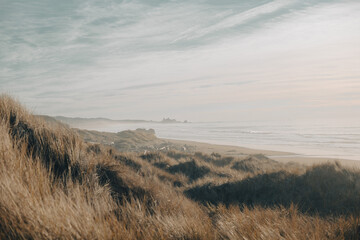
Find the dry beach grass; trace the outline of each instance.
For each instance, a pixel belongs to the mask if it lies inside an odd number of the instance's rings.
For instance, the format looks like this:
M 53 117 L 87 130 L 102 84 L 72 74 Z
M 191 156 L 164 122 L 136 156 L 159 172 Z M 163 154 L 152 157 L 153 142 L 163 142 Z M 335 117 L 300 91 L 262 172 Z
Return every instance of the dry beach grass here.
M 360 172 L 334 164 L 324 164 L 310 167 L 306 167 L 275 163 L 263 156 L 256 155 L 239 159 L 226 157 L 216 154 L 170 152 L 130 153 L 119 152 L 112 147 L 84 142 L 75 131 L 60 124 L 46 122 L 41 118 L 35 117 L 10 97 L 3 95 L 0 100 L 0 239 L 7 239 L 359 239 Z

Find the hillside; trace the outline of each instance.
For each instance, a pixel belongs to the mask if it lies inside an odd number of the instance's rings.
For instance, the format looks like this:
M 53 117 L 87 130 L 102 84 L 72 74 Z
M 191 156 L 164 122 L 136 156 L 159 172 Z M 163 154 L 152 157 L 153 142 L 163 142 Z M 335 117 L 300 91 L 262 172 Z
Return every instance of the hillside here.
M 94 143 L 98 143 L 114 147 L 119 151 L 128 152 L 137 152 L 142 153 L 146 151 L 166 151 L 173 150 L 191 152 L 195 152 L 195 148 L 186 144 L 178 144 L 166 139 L 160 139 L 156 137 L 154 130 L 150 129 L 148 130 L 139 128 L 135 130 L 129 130 L 116 133 L 94 131 L 78 129 L 73 129 L 87 142 Z
M 0 238 L 5 239 L 359 239 L 360 171 L 343 167 L 339 164 L 325 164 L 309 167 L 279 163 L 263 155 L 252 155 L 237 158 L 216 154 L 196 153 L 177 150 L 133 152 L 130 147 L 126 153 L 118 150 L 115 143 L 126 146 L 142 145 L 149 141 L 153 141 L 151 131 L 126 132 L 115 136 L 117 140 L 109 145 L 88 142 L 95 135 L 102 143 L 108 143 L 113 136 L 91 132 L 78 132 L 55 122 L 51 123 L 31 114 L 18 103 L 4 94 L 0 100 Z

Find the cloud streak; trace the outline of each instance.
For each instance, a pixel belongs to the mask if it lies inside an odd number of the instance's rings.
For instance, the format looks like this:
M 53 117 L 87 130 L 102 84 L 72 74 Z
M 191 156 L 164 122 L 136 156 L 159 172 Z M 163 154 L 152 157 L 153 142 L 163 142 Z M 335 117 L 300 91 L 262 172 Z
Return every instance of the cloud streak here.
M 311 104 L 322 106 L 327 102 L 337 106 L 349 106 L 346 111 L 335 110 L 325 114 L 336 113 L 349 117 L 359 105 L 355 98 L 360 95 L 359 79 L 360 51 L 360 21 L 357 15 L 360 10 L 360 4 L 356 1 L 348 1 L 341 3 L 334 1 L 282 1 L 205 1 L 109 1 L 105 4 L 90 0 L 84 1 L 41 1 L 7 0 L 0 10 L 0 90 L 14 94 L 43 114 L 95 117 L 162 119 L 163 115 L 196 120 L 220 120 L 219 116 L 230 120 L 243 119 L 245 106 L 253 106 L 253 118 L 262 118 L 267 114 L 256 111 L 272 102 L 271 108 L 282 110 L 275 113 L 281 118 L 287 114 L 285 110 L 300 106 L 305 109 L 302 114 L 310 117 L 313 112 Z M 235 110 L 227 115 L 216 114 L 210 109 L 212 105 L 221 113 L 221 108 Z

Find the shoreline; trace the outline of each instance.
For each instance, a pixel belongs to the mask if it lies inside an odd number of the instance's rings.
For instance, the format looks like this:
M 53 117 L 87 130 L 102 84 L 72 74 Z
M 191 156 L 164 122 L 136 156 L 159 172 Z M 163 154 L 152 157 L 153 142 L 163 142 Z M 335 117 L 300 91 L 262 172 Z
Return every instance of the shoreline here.
M 126 133 L 123 137 L 121 134 L 127 131 L 113 132 L 100 131 L 96 130 L 79 129 L 76 131 L 84 131 L 88 141 L 90 141 L 102 143 L 103 141 L 112 142 L 117 142 L 119 141 L 124 143 L 128 138 L 130 146 L 134 145 L 134 137 L 136 142 L 137 147 L 145 146 L 146 147 L 159 145 L 168 143 L 168 144 L 176 146 L 180 151 L 184 146 L 189 153 L 201 152 L 206 154 L 210 154 L 214 152 L 226 156 L 237 158 L 247 157 L 247 155 L 258 154 L 262 154 L 272 159 L 282 163 L 287 163 L 292 162 L 308 166 L 324 163 L 331 162 L 333 163 L 337 161 L 344 165 L 344 166 L 360 168 L 360 160 L 348 159 L 344 157 L 333 155 L 329 153 L 322 155 L 309 154 L 309 155 L 292 151 L 269 150 L 269 148 L 265 149 L 260 146 L 239 146 L 225 143 L 203 142 L 200 140 L 191 140 L 177 139 L 162 137 L 158 137 L 155 133 L 151 133 L 149 138 L 145 137 L 150 133 L 146 132 L 139 135 L 129 136 Z M 128 130 L 135 133 L 138 130 Z M 109 142 L 108 145 L 112 145 Z
M 190 146 L 195 147 L 195 151 L 202 152 L 208 154 L 215 152 L 225 156 L 240 157 L 252 154 L 262 154 L 270 158 L 279 162 L 286 163 L 293 162 L 307 166 L 324 163 L 331 162 L 329 163 L 340 162 L 343 166 L 351 167 L 360 168 L 360 160 L 354 160 L 341 158 L 331 157 L 314 156 L 301 154 L 290 152 L 272 150 L 268 150 L 238 146 L 221 144 L 216 144 L 196 141 L 161 138 L 160 139 L 171 143 L 178 144 L 186 145 Z

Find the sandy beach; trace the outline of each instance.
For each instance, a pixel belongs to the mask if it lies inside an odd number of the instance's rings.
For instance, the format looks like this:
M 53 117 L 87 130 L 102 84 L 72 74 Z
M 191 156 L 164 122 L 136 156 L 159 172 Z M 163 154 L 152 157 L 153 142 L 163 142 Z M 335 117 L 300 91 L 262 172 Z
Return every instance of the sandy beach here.
M 296 153 L 276 151 L 257 149 L 248 148 L 239 146 L 223 145 L 206 143 L 193 141 L 181 140 L 165 139 L 161 139 L 177 145 L 191 146 L 194 147 L 196 151 L 205 153 L 210 154 L 214 152 L 225 156 L 240 157 L 247 155 L 254 154 L 263 154 L 272 159 L 284 163 L 293 162 L 306 165 L 307 166 L 329 162 L 333 162 L 338 161 L 343 165 L 349 167 L 360 168 L 360 161 L 344 159 L 327 157 L 316 157 L 297 154 Z
M 224 156 L 229 156 L 237 158 L 242 158 L 248 155 L 257 154 L 262 154 L 274 160 L 284 163 L 294 162 L 308 166 L 329 162 L 339 161 L 344 166 L 360 168 L 360 161 L 341 158 L 331 157 L 331 153 L 329 153 L 329 157 L 325 157 L 300 154 L 295 152 L 288 151 L 263 150 L 259 145 L 259 148 L 253 148 L 231 145 L 207 143 L 198 141 L 183 140 L 163 138 L 158 138 L 153 130 L 148 130 L 140 129 L 120 132 L 116 133 L 110 132 L 102 132 L 91 130 L 84 130 L 76 129 L 79 135 L 87 142 L 98 143 L 113 146 L 119 150 L 125 152 L 135 152 L 154 151 L 161 150 L 159 151 L 169 150 L 184 151 L 190 153 L 200 152 L 208 154 L 214 153 L 218 153 Z

